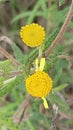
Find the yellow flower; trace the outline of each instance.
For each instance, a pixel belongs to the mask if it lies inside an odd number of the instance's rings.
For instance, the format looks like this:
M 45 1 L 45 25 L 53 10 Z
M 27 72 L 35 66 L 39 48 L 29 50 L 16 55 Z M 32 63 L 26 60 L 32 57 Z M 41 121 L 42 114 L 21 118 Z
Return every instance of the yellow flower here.
M 48 94 L 49 94 L 52 88 L 52 80 L 50 76 L 46 73 L 43 71 L 45 63 L 45 58 L 41 58 L 40 65 L 41 66 L 38 66 L 39 62 L 38 64 L 38 58 L 36 61 L 36 72 L 30 76 L 26 79 L 26 88 L 29 94 L 31 94 L 33 96 L 37 97 L 41 97 L 43 99 L 45 108 L 48 108 L 48 105 L 45 98 L 44 97 Z
M 20 31 L 20 37 L 21 37 L 23 41 L 27 46 L 34 47 L 40 46 L 43 42 L 45 38 L 45 32 L 43 27 L 37 24 L 33 23 L 29 25 L 27 25 L 22 27 Z
M 33 96 L 38 97 L 45 97 L 50 91 L 52 87 L 52 80 L 48 74 L 43 71 L 38 71 L 40 70 L 37 71 L 33 74 L 27 78 L 26 83 L 26 88 L 28 92 L 29 93 Z

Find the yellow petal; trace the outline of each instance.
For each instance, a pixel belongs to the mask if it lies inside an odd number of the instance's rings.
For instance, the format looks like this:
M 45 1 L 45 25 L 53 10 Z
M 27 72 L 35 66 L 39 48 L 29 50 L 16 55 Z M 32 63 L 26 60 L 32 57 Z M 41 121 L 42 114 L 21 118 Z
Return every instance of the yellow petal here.
M 44 106 L 47 110 L 49 107 L 47 101 L 44 97 L 42 97 Z
M 39 70 L 42 71 L 43 71 L 45 64 L 45 58 L 41 58 Z

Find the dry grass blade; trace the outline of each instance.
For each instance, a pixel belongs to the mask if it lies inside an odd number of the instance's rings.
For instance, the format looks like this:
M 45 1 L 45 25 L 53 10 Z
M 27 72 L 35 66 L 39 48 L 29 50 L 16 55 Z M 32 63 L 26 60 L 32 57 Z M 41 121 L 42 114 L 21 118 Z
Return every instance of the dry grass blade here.
M 24 116 L 27 114 L 24 114 L 28 112 L 24 111 L 27 109 L 29 105 L 29 101 L 31 100 L 31 96 L 29 95 L 28 94 L 22 103 L 19 107 L 15 114 L 14 114 L 12 118 L 14 123 L 18 123 L 22 120 L 24 120 Z M 23 112 L 20 116 L 20 112 L 23 111 Z M 23 118 L 22 119 L 22 117 L 23 117 Z
M 17 66 L 22 65 L 14 58 L 12 58 L 14 57 L 10 55 L 6 50 L 1 47 L 0 48 L 0 53 L 3 55 L 7 58 L 11 60 L 13 64 Z

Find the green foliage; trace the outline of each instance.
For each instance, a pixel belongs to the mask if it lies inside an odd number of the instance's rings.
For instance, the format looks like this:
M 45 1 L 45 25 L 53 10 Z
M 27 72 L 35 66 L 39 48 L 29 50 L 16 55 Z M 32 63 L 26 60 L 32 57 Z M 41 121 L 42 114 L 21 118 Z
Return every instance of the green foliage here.
M 72 39 L 73 37 L 73 33 L 67 32 L 66 32 L 64 36 L 67 38 L 68 38 Z M 72 28 L 73 28 L 73 27 L 72 26 Z
M 27 57 L 28 56 L 25 56 L 19 48 L 20 47 L 16 47 L 18 46 L 14 43 L 13 42 L 12 47 L 14 51 L 15 56 L 18 61 L 23 64 L 25 64 Z
M 25 77 L 22 76 L 16 76 L 18 77 L 14 77 L 12 81 L 10 83 L 3 84 L 3 87 L 0 88 L 0 97 L 7 93 L 12 89 L 18 85 L 22 82 L 23 82 L 23 78 Z M 9 80 L 7 81 L 9 82 Z
M 43 53 L 44 55 L 44 53 L 47 49 L 52 43 L 55 38 L 56 37 L 58 33 L 60 28 L 56 28 L 48 38 L 47 36 L 47 38 L 43 44 L 41 48 L 42 48 Z M 27 61 L 31 60 L 30 61 L 32 62 L 38 55 L 38 49 L 33 49 L 35 50 L 31 51 L 27 57 L 28 58 Z
M 65 86 L 66 88 L 68 84 L 63 84 L 59 86 L 52 89 L 52 91 L 53 93 L 61 90 L 65 88 Z
M 14 124 L 12 120 L 12 116 L 15 110 L 15 107 L 19 105 L 17 103 L 15 104 L 13 103 L 9 105 L 4 108 L 5 107 L 1 107 L 0 110 L 0 129 L 3 130 L 1 129 L 6 128 L 7 130 L 7 128 L 11 130 L 18 130 L 23 129 L 24 125 L 22 122 L 20 125 Z
M 2 75 L 0 78 L 0 86 L 3 85 L 3 81 L 4 79 Z
M 65 3 L 65 0 L 59 0 L 59 6 Z
M 58 10 L 57 9 L 56 5 L 52 6 L 49 10 L 49 18 L 51 23 L 49 24 L 54 24 L 54 26 L 57 26 L 58 24 L 62 24 L 64 21 L 66 17 L 66 15 L 69 10 L 69 6 L 65 8 L 65 9 L 60 11 Z M 49 26 L 49 28 L 50 28 L 50 27 Z
M 29 11 L 25 9 L 22 11 L 21 12 L 21 13 L 15 16 L 14 17 L 11 22 L 14 23 L 22 18 L 26 18 L 27 16 L 27 20 L 26 23 L 29 24 L 33 22 L 36 16 L 41 16 L 45 18 L 47 18 L 48 14 L 48 9 L 46 5 L 46 0 L 43 1 L 42 0 L 38 0 L 36 3 L 36 4 L 33 9 L 34 10 Z M 39 9 L 41 5 L 42 10 L 40 11 Z M 41 3 L 41 1 L 42 2 L 42 6 Z
M 2 4 L 2 6 L 0 10 L 0 12 L 3 11 L 0 14 L 1 17 L 0 22 L 2 28 L 1 32 L 4 36 L 5 34 L 15 41 L 11 44 L 16 60 L 20 62 L 22 64 L 18 67 L 17 67 L 9 60 L 0 61 L 0 72 L 4 73 L 0 76 L 0 102 L 1 100 L 0 107 L 0 130 L 3 130 L 8 128 L 10 130 L 24 130 L 22 129 L 29 130 L 37 130 L 42 128 L 42 126 L 43 126 L 45 130 L 51 129 L 50 128 L 50 127 L 52 120 L 53 113 L 52 109 L 46 110 L 42 110 L 41 104 L 43 104 L 42 99 L 40 99 L 32 98 L 30 102 L 29 117 L 25 121 L 18 124 L 13 123 L 12 117 L 18 108 L 25 98 L 26 94 L 27 94 L 25 84 L 26 77 L 33 72 L 35 68 L 34 65 L 34 60 L 38 57 L 39 53 L 38 48 L 33 48 L 35 49 L 28 48 L 29 52 L 27 55 L 23 53 L 19 47 L 18 46 L 21 42 L 19 36 L 19 28 L 23 25 L 29 24 L 33 22 L 37 22 L 42 25 L 44 25 L 46 32 L 47 35 L 45 40 L 41 47 L 43 55 L 44 57 L 46 51 L 50 46 L 51 45 L 58 34 L 63 23 L 67 15 L 68 9 L 69 11 L 69 6 L 65 7 L 65 9 L 58 10 L 58 8 L 56 2 L 57 1 L 51 0 L 51 2 L 46 0 L 38 0 L 36 1 L 32 0 L 28 2 L 28 1 L 24 4 L 25 1 L 17 0 L 12 0 L 8 1 L 4 0 L 0 0 L 0 5 Z M 45 65 L 44 70 L 47 74 L 49 71 L 49 75 L 52 77 L 53 81 L 53 87 L 51 93 L 47 96 L 47 100 L 50 108 L 52 108 L 53 104 L 57 105 L 59 111 L 60 111 L 64 114 L 70 113 L 73 114 L 73 110 L 70 109 L 69 106 L 66 101 L 61 98 L 59 94 L 61 91 L 63 98 L 65 95 L 65 99 L 69 99 L 68 98 L 66 94 L 64 90 L 68 85 L 69 83 L 73 84 L 73 80 L 72 75 L 73 68 L 70 63 L 72 58 L 72 49 L 73 33 L 72 35 L 73 22 L 71 21 L 68 29 L 65 33 L 62 40 L 61 41 L 54 49 L 52 53 L 51 53 L 49 57 L 47 57 Z M 22 71 L 22 74 L 19 76 L 13 76 L 13 77 L 10 75 L 12 71 Z M 4 94 L 8 94 L 12 100 L 12 102 L 7 99 L 6 100 L 4 105 L 2 100 L 1 99 L 4 99 Z M 64 119 L 66 126 L 71 125 L 69 124 L 73 121 L 71 120 L 69 121 Z M 59 6 L 63 5 L 65 2 L 65 0 L 59 0 Z M 70 61 L 65 57 L 69 56 L 70 54 Z M 63 58 L 59 58 L 60 55 L 66 56 Z M 7 32 L 3 32 L 6 30 L 7 28 Z M 20 111 L 18 115 L 20 116 Z M 25 117 L 27 113 L 26 111 L 25 115 Z
M 5 0 L 0 0 L 0 2 L 5 2 Z
M 15 55 L 16 59 L 23 64 L 26 64 L 27 62 L 27 65 L 30 59 L 30 63 L 34 61 L 34 60 L 37 56 L 38 54 L 38 50 L 36 49 L 29 53 L 29 55 L 25 56 L 21 51 L 15 44 L 14 42 L 12 45 Z M 21 76 L 16 77 L 13 81 L 12 81 L 6 85 L 5 84 L 2 88 L 1 86 L 0 95 L 1 96 L 2 96 L 6 93 L 10 91 L 13 87 L 17 86 L 23 79 L 23 77 Z M 0 64 L 0 68 L 4 71 L 5 74 L 9 74 L 11 69 L 12 69 L 12 63 L 8 60 L 4 61 L 3 60 Z M 45 51 L 55 38 L 59 30 L 58 28 L 57 30 L 53 32 L 49 38 L 48 37 L 47 41 L 45 41 L 43 49 Z M 21 67 L 20 68 L 24 71 L 24 69 L 25 68 Z
M 0 61 L 0 70 L 3 70 L 4 74 L 7 75 L 10 73 L 10 70 L 14 70 L 12 69 L 17 67 L 14 67 L 11 61 L 10 60 L 6 60 L 4 61 Z
M 48 37 L 46 39 L 43 45 L 42 46 L 42 51 L 44 52 L 48 49 L 46 48 L 50 48 L 49 47 L 52 43 L 57 35 L 60 29 L 58 26 L 57 28 L 55 28 L 51 35 Z
M 48 98 L 52 105 L 53 104 L 57 104 L 61 111 L 63 111 L 63 108 L 65 110 L 69 109 L 69 108 L 68 104 L 64 101 L 55 93 L 51 93 Z M 61 110 L 61 108 L 62 108 L 62 109 Z

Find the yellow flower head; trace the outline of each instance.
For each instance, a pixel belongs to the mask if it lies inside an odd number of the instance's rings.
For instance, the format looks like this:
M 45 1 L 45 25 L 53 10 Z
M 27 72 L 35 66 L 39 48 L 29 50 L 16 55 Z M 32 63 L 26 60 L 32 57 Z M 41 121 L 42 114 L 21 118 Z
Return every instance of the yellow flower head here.
M 30 76 L 26 79 L 26 88 L 29 94 L 33 95 L 31 96 L 39 97 L 43 97 L 47 95 L 50 91 L 52 87 L 52 80 L 50 76 L 46 73 L 43 71 L 43 70 L 45 63 L 45 58 L 41 58 L 40 66 L 38 66 L 39 62 L 38 63 L 38 59 L 36 59 L 36 72 Z
M 48 74 L 43 71 L 37 70 L 39 71 L 37 71 L 32 75 L 27 78 L 26 83 L 26 88 L 29 94 L 33 95 L 31 96 L 40 97 L 44 97 L 51 91 L 52 85 L 52 80 Z
M 48 108 L 48 106 L 47 102 L 45 98 L 46 95 L 49 94 L 52 88 L 52 80 L 50 76 L 46 73 L 43 71 L 45 63 L 45 58 L 41 58 L 40 64 L 39 66 L 39 62 L 37 58 L 36 61 L 36 72 L 30 76 L 26 79 L 26 88 L 29 94 L 31 94 L 33 96 L 37 97 L 41 97 L 43 100 L 45 109 L 46 108 Z
M 45 32 L 43 27 L 37 24 L 33 23 L 29 25 L 27 25 L 22 27 L 20 31 L 20 37 L 21 37 L 23 41 L 27 46 L 34 47 L 40 46 L 43 42 L 45 38 Z

